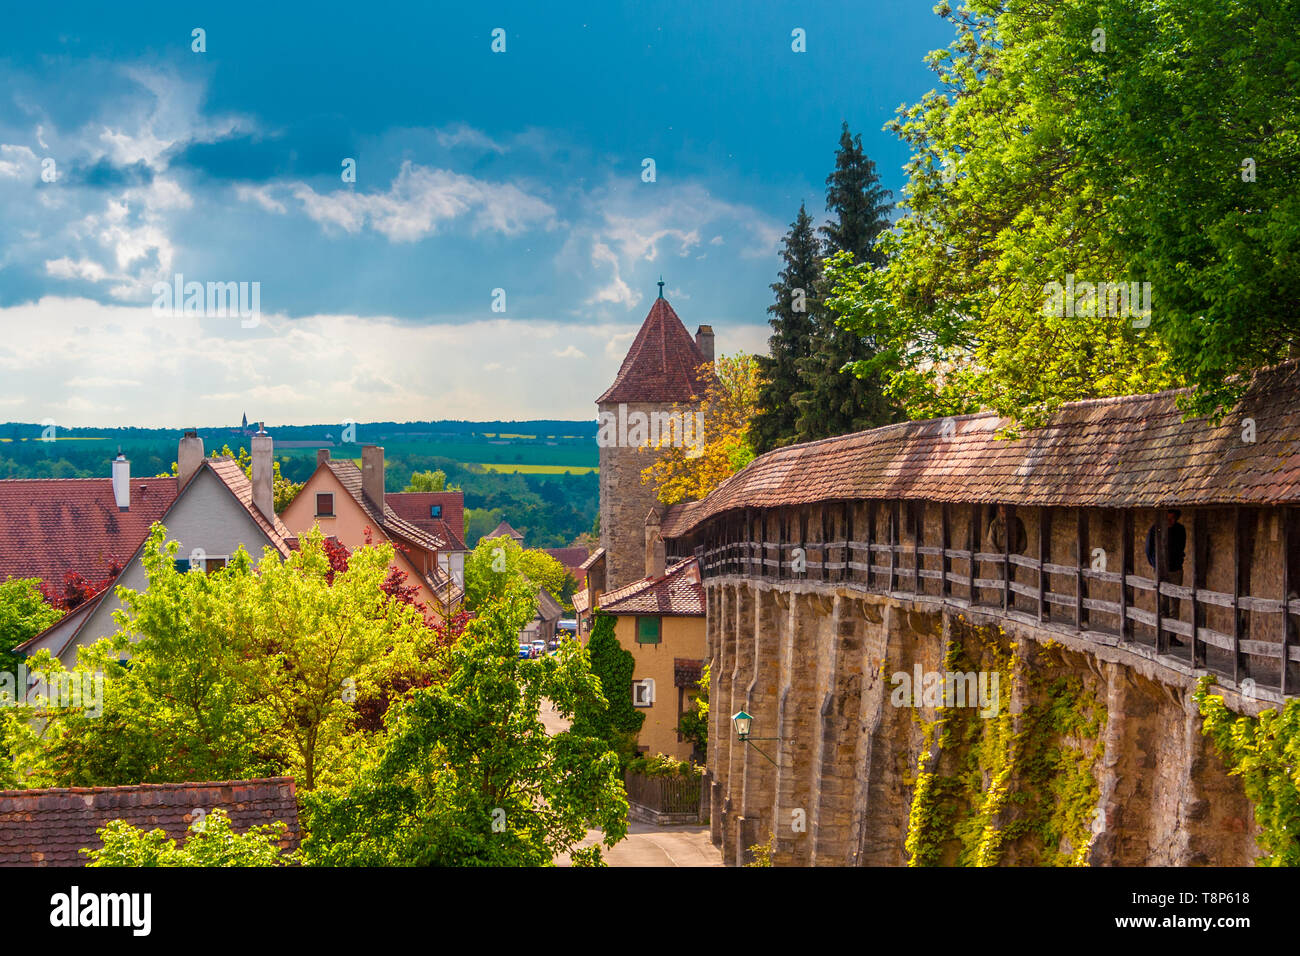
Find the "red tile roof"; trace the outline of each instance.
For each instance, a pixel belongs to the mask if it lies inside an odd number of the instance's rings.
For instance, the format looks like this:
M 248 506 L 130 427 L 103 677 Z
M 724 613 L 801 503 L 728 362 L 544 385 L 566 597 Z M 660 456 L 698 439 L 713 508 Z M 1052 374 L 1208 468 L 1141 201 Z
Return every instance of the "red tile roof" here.
M 657 402 L 661 403 L 688 402 L 695 396 L 704 394 L 705 382 L 697 373 L 699 366 L 707 361 L 666 299 L 656 299 L 631 346 L 611 387 L 597 399 L 597 403 Z
M 460 491 L 450 492 L 409 492 L 385 494 L 385 504 L 390 505 L 398 516 L 425 531 L 445 540 L 448 550 L 465 550 L 464 539 L 464 493 Z M 430 517 L 431 505 L 441 505 L 441 518 Z
M 363 479 L 361 469 L 351 460 L 328 459 L 324 462 L 345 490 L 360 506 L 376 527 L 390 537 L 434 553 L 447 547 L 447 541 L 420 528 L 399 516 L 388 502 L 389 495 L 384 495 L 385 500 L 382 516 L 376 504 L 363 491 Z M 439 599 L 454 604 L 461 599 L 460 589 L 453 578 L 435 562 L 431 574 L 425 577 L 427 582 Z
M 568 547 L 566 548 L 555 548 L 541 549 L 545 553 L 559 561 L 581 586 L 585 576 L 585 564 L 589 555 L 588 549 L 584 547 Z
M 590 570 L 598 561 L 604 557 L 606 553 L 606 548 L 599 547 L 589 555 L 579 566 L 582 571 L 586 572 Z
M 101 846 L 95 830 L 118 818 L 145 830 L 160 828 L 179 843 L 183 841 L 196 817 L 195 810 L 226 809 L 234 829 L 245 833 L 250 827 L 281 821 L 288 826 L 281 847 L 290 851 L 298 845 L 299 831 L 294 780 L 290 777 L 217 782 L 150 784 L 116 787 L 41 789 L 0 791 L 0 866 L 84 866 L 88 859 L 78 851 Z
M 604 593 L 599 602 L 599 609 L 604 612 L 617 615 L 703 616 L 705 612 L 705 600 L 697 564 L 694 557 L 680 561 L 667 569 L 664 576 L 656 579 L 643 579 Z
M 509 523 L 503 520 L 493 531 L 483 536 L 484 539 L 489 539 L 507 535 L 517 540 L 522 544 L 524 535 L 509 525 Z
M 1015 440 L 998 440 L 994 434 L 1008 422 L 991 413 L 953 417 L 951 432 L 941 420 L 916 421 L 774 450 L 723 482 L 704 500 L 670 508 L 661 525 L 664 538 L 680 537 L 708 518 L 735 509 L 862 499 L 919 499 L 955 503 L 1001 503 L 1030 506 L 1151 507 L 1226 504 L 1276 504 L 1300 502 L 1300 362 L 1293 361 L 1258 373 L 1237 407 L 1215 428 L 1203 417 L 1183 422 L 1175 403 L 1181 391 L 1074 402 L 1064 405 L 1047 424 Z M 1243 441 L 1243 420 L 1255 420 L 1255 442 Z
M 0 581 L 10 577 L 37 577 L 51 584 L 61 584 L 66 572 L 76 572 L 95 583 L 106 576 L 112 559 L 124 565 L 143 543 L 153 522 L 158 520 L 176 497 L 177 481 L 175 477 L 130 479 L 130 510 L 122 512 L 117 509 L 110 477 L 85 479 L 13 479 L 0 481 Z
M 690 688 L 695 686 L 699 683 L 702 676 L 704 662 L 700 660 L 674 658 L 674 686 Z

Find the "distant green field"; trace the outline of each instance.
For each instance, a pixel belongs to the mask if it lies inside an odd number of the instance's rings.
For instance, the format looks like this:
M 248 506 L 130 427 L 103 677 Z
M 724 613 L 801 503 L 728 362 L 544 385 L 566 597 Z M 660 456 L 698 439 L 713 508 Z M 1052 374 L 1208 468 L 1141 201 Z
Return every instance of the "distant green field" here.
M 478 462 L 482 466 L 491 471 L 502 473 L 541 474 L 582 474 L 598 472 L 598 467 L 593 466 L 508 464 Z

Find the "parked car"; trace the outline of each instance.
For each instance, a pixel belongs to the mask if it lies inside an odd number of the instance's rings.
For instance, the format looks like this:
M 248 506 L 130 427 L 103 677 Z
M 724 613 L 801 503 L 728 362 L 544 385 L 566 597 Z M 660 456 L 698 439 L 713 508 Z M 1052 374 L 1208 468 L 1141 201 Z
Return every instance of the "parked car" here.
M 524 659 L 529 659 L 532 655 L 530 646 L 526 644 L 518 644 L 519 654 L 519 658 Z
M 539 639 L 531 642 L 532 657 L 538 658 L 544 655 L 546 651 L 546 645 L 545 641 Z

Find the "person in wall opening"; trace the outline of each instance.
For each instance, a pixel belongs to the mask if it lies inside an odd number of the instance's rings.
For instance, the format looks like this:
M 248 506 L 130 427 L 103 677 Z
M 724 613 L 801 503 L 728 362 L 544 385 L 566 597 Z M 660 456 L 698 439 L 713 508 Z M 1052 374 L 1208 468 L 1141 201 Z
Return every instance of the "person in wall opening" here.
M 1161 577 L 1163 581 L 1178 585 L 1182 584 L 1182 573 L 1186 544 L 1186 529 L 1180 522 L 1181 510 L 1171 508 L 1164 511 L 1164 519 L 1166 523 L 1165 550 L 1161 556 L 1162 560 Z M 1154 569 L 1156 565 L 1156 552 L 1159 528 L 1157 520 L 1149 530 L 1146 539 L 1145 552 L 1148 563 Z M 1161 595 L 1161 613 L 1163 617 L 1179 618 L 1180 599 Z M 1174 644 L 1183 644 L 1174 634 L 1170 636 Z
M 994 516 L 988 526 L 984 540 L 985 551 L 993 553 L 1003 553 L 1006 549 L 1012 553 L 1023 554 L 1027 547 L 1027 536 L 1024 524 L 1019 517 L 1011 517 L 1012 532 L 1009 550 L 1007 546 L 1008 508 L 1006 504 L 997 504 Z

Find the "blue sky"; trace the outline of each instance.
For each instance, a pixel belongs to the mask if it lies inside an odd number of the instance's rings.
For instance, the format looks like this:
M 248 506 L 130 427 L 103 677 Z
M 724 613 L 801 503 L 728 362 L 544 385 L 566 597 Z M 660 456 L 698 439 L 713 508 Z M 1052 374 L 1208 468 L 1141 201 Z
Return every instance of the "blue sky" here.
M 214 424 L 247 414 L 271 422 L 454 418 L 595 417 L 593 398 L 608 385 L 664 274 L 667 295 L 690 329 L 712 323 L 722 352 L 762 350 L 779 242 L 803 199 L 819 218 L 842 119 L 860 133 L 888 188 L 901 193 L 906 149 L 880 127 L 935 85 L 922 57 L 951 39 L 929 3 L 750 3 L 701 4 L 218 4 L 30 4 L 8 10 L 0 58 L 0 419 L 112 425 Z M 189 280 L 259 282 L 261 317 L 253 328 L 230 318 L 156 314 L 153 287 L 179 273 Z M 790 49 L 795 28 L 805 30 L 807 53 Z M 356 160 L 356 183 L 340 178 L 345 158 Z M 194 28 L 205 30 L 206 52 L 192 51 Z M 505 53 L 490 49 L 496 28 L 505 30 Z M 656 181 L 642 182 L 644 159 L 654 159 Z M 493 289 L 505 289 L 504 312 L 493 312 Z M 50 159 L 55 181 L 41 180 Z

